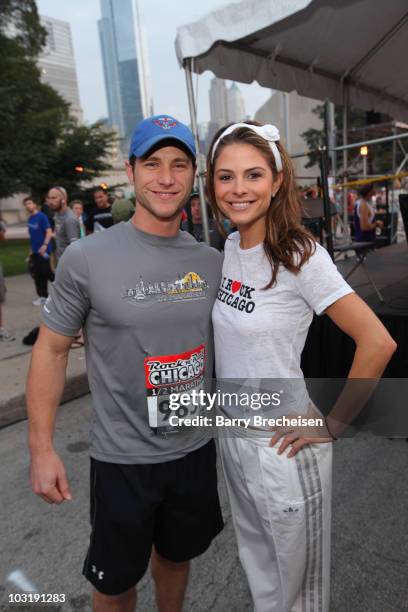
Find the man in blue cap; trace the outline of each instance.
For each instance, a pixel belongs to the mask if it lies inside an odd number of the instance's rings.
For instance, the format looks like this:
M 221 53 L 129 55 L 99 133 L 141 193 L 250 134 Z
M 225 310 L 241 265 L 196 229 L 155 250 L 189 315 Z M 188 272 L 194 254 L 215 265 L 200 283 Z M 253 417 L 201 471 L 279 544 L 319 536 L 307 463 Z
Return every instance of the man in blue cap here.
M 43 324 L 33 352 L 27 391 L 32 489 L 48 503 L 60 503 L 72 497 L 64 467 L 52 444 L 57 406 L 62 395 L 67 355 L 73 338 L 83 327 L 89 380 L 93 402 L 91 445 L 91 540 L 83 571 L 95 588 L 93 609 L 97 612 L 110 610 L 127 611 L 136 609 L 136 587 L 150 563 L 160 612 L 181 611 L 188 575 L 190 559 L 204 552 L 223 526 L 218 497 L 215 448 L 205 431 L 183 426 L 183 419 L 198 413 L 194 405 L 170 411 L 170 394 L 200 389 L 213 370 L 211 312 L 221 276 L 221 254 L 179 229 L 181 212 L 190 194 L 195 172 L 195 144 L 190 129 L 172 117 L 161 115 L 142 120 L 133 133 L 127 165 L 128 178 L 135 188 L 136 208 L 131 220 L 71 244 L 59 263 L 56 279 L 43 310 Z M 47 371 L 47 387 L 41 382 Z

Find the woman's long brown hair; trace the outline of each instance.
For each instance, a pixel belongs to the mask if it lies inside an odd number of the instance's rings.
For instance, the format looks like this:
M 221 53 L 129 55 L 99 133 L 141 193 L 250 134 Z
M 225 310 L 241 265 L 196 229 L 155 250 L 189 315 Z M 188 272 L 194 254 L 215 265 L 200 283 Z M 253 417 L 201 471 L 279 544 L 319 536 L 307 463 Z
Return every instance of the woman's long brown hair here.
M 280 264 L 291 272 L 297 274 L 315 251 L 316 245 L 314 238 L 301 224 L 301 208 L 295 178 L 293 164 L 288 154 L 280 142 L 275 142 L 281 156 L 283 171 L 283 181 L 276 196 L 272 199 L 265 218 L 266 233 L 263 245 L 265 253 L 270 264 L 272 274 L 270 282 L 264 289 L 269 289 L 275 284 Z M 207 188 L 211 206 L 218 225 L 222 228 L 222 213 L 216 202 L 214 186 L 214 171 L 217 158 L 224 147 L 233 144 L 248 144 L 258 149 L 267 161 L 275 178 L 278 174 L 274 157 L 268 142 L 249 128 L 239 127 L 220 141 L 215 152 L 213 162 L 211 158 L 213 145 L 228 125 L 218 131 L 214 138 L 210 148 L 207 160 Z M 247 121 L 248 125 L 260 126 L 259 122 Z

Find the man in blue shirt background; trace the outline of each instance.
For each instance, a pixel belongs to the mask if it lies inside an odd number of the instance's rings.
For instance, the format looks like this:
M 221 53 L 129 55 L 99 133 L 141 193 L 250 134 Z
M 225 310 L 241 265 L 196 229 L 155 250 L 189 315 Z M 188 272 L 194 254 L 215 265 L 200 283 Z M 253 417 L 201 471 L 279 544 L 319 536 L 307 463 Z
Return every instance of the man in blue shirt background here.
M 54 280 L 54 274 L 51 268 L 50 262 L 52 231 L 48 218 L 43 212 L 39 211 L 39 207 L 32 197 L 30 196 L 23 200 L 24 205 L 29 216 L 28 221 L 28 227 L 31 247 L 30 260 L 33 278 L 35 283 L 38 298 L 33 301 L 33 305 L 40 305 L 44 304 L 48 295 L 48 290 L 47 283 Z

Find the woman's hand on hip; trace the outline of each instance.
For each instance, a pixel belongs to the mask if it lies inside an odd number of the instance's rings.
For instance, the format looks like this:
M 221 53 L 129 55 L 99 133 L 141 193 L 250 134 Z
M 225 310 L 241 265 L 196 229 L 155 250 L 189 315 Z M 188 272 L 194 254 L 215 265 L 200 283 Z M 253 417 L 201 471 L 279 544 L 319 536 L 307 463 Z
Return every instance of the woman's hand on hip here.
M 280 442 L 278 450 L 278 454 L 283 454 L 290 445 L 292 447 L 286 457 L 290 458 L 296 455 L 300 449 L 307 445 L 332 442 L 334 439 L 331 435 L 321 414 L 316 411 L 312 405 L 311 405 L 306 416 L 310 417 L 306 426 L 298 427 L 287 427 L 289 426 L 276 427 L 269 429 L 275 433 L 270 441 L 269 446 L 274 447 Z M 295 415 L 287 415 L 288 420 L 300 418 Z

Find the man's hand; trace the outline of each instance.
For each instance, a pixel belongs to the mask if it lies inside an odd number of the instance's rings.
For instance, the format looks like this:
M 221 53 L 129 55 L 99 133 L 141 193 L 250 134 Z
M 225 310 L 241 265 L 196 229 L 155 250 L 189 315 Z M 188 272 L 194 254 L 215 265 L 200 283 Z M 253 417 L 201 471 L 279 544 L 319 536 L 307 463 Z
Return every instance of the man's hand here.
M 61 460 L 54 450 L 33 452 L 31 458 L 30 474 L 31 484 L 33 491 L 48 503 L 61 503 L 72 499 L 72 497 L 64 466 Z
M 49 246 L 44 244 L 39 248 L 38 252 L 43 258 L 47 250 L 47 246 Z

